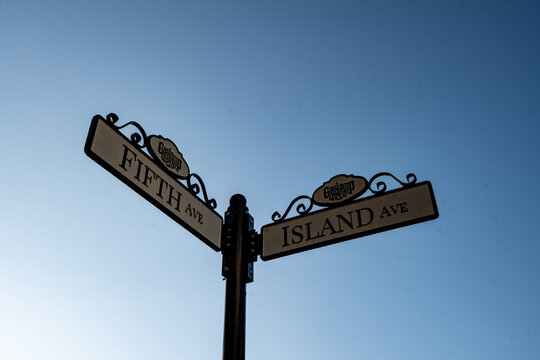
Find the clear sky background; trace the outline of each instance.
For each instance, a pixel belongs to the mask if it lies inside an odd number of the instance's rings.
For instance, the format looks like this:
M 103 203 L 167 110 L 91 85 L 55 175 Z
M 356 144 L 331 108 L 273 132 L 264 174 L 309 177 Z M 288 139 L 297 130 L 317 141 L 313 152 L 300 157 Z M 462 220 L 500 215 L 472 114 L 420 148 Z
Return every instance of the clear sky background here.
M 538 237 L 540 94 L 540 2 L 534 1 L 48 1 L 0 0 L 0 112 L 2 165 L 0 176 L 0 360 L 127 359 L 221 359 L 225 284 L 221 276 L 221 257 L 90 159 L 82 152 L 92 115 L 116 112 L 121 122 L 138 121 L 149 134 L 160 134 L 175 141 L 192 169 L 205 180 L 209 194 L 218 201 L 218 213 L 223 214 L 233 193 L 245 194 L 257 229 L 269 222 L 274 211 L 283 212 L 294 196 L 307 195 L 334 175 L 344 173 L 368 177 L 385 170 L 404 180 L 409 171 L 432 182 L 441 217 L 435 220 L 254 265 L 256 282 L 248 285 L 246 359 L 341 359 L 404 360 L 507 359 L 536 360 L 540 358 L 540 246 Z

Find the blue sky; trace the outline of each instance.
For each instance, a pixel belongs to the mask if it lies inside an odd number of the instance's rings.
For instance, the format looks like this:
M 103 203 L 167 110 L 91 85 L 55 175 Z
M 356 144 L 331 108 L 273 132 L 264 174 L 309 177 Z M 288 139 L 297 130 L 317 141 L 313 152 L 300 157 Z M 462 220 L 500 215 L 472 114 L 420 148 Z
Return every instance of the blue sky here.
M 225 284 L 220 275 L 221 257 L 87 157 L 82 150 L 93 114 L 117 113 L 121 122 L 138 121 L 149 134 L 160 134 L 176 142 L 193 171 L 202 176 L 222 215 L 233 193 L 245 195 L 257 229 L 270 222 L 273 211 L 283 212 L 294 196 L 308 194 L 336 174 L 345 173 L 368 177 L 385 170 L 404 180 L 409 172 L 432 182 L 440 213 L 440 219 L 269 261 L 255 263 L 255 282 L 248 285 L 246 359 L 538 359 L 540 355 L 540 247 L 537 234 L 538 124 L 540 117 L 540 4 L 532 1 L 57 1 L 0 0 L 0 148 L 4 156 L 0 182 L 0 359 L 215 359 L 221 357 Z

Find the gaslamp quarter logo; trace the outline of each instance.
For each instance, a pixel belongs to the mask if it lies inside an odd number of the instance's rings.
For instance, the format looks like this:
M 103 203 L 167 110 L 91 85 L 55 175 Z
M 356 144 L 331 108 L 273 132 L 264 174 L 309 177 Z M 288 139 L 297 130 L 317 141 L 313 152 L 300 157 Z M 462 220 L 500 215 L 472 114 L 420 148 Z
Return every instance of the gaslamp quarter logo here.
M 172 176 L 184 179 L 189 176 L 189 168 L 183 156 L 173 142 L 160 136 L 153 135 L 148 137 L 149 143 L 149 151 L 154 158 L 159 161 L 163 168 L 171 174 Z

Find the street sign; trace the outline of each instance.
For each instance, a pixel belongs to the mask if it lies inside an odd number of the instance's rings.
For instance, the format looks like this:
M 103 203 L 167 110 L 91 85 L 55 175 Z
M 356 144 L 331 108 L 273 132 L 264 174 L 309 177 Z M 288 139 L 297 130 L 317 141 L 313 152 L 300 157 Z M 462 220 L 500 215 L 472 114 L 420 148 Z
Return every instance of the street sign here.
M 327 245 L 437 218 L 438 212 L 430 182 L 424 182 L 416 184 L 408 184 L 402 188 L 386 192 L 351 202 L 352 198 L 358 196 L 369 188 L 367 181 L 361 177 L 353 177 L 344 182 L 345 175 L 339 175 L 341 181 L 336 181 L 336 185 L 323 186 L 315 191 L 312 201 L 317 204 L 322 203 L 324 198 L 330 203 L 330 198 L 343 197 L 343 202 L 338 206 L 302 215 L 283 221 L 279 221 L 262 227 L 262 260 L 269 260 Z
M 253 218 L 249 213 L 245 197 L 240 194 L 233 195 L 224 219 L 215 211 L 216 203 L 214 199 L 209 199 L 202 179 L 197 174 L 192 173 L 183 155 L 171 140 L 158 135 L 147 135 L 139 124 L 132 122 L 117 127 L 118 116 L 111 113 L 106 118 L 96 115 L 92 120 L 85 146 L 85 152 L 88 156 L 216 251 L 222 250 L 222 275 L 226 280 L 225 314 L 223 348 L 223 360 L 245 360 L 246 284 L 253 281 L 253 264 L 259 254 L 262 260 L 269 260 L 327 245 L 437 218 L 438 213 L 431 182 L 416 183 L 415 174 L 407 174 L 407 182 L 403 182 L 387 172 L 378 173 L 369 180 L 361 176 L 339 174 L 333 177 L 316 189 L 311 197 L 304 195 L 295 198 L 282 216 L 277 211 L 271 216 L 274 223 L 263 226 L 260 235 L 253 229 Z M 403 187 L 389 191 L 381 177 L 390 177 Z M 138 130 L 128 138 L 120 130 L 132 125 Z M 299 216 L 285 220 L 293 206 L 299 202 L 296 208 Z M 310 213 L 314 205 L 324 208 Z M 373 196 L 361 198 L 368 190 Z M 186 180 L 187 187 L 177 180 Z M 197 196 L 201 191 L 204 199 Z
M 200 185 L 193 186 L 198 190 L 190 190 L 175 178 L 186 178 L 190 175 L 188 166 L 175 145 L 168 139 L 158 136 L 152 135 L 147 138 L 142 129 L 135 123 L 128 123 L 134 125 L 142 131 L 142 135 L 136 134 L 129 139 L 119 131 L 120 127 L 114 125 L 118 117 L 106 120 L 100 116 L 95 116 L 91 124 L 85 147 L 85 153 L 91 158 L 166 214 L 204 242 L 214 250 L 219 251 L 221 247 L 221 231 L 223 222 L 222 217 L 206 203 L 194 194 L 200 191 Z M 147 147 L 155 161 L 142 151 L 142 147 Z M 141 140 L 145 141 L 143 146 L 136 144 Z M 206 191 L 203 187 L 203 191 L 206 198 Z

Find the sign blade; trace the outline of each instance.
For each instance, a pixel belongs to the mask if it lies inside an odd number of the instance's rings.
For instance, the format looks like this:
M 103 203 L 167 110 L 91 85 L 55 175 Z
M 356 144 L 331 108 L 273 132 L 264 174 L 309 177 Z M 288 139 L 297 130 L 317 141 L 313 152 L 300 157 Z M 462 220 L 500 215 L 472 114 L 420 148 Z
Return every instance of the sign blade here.
M 159 166 L 146 154 L 133 145 L 126 137 L 106 122 L 103 118 L 95 117 L 92 121 L 85 147 L 85 153 L 92 159 L 185 228 L 204 242 L 214 250 L 219 252 L 221 244 L 222 217 L 189 191 L 187 187 L 172 177 Z
M 439 216 L 432 187 L 430 182 L 423 182 L 414 185 L 398 189 L 352 202 L 345 205 L 313 212 L 308 215 L 300 216 L 276 223 L 263 226 L 261 230 L 262 236 L 262 260 L 268 260 L 368 235 L 435 219 Z

